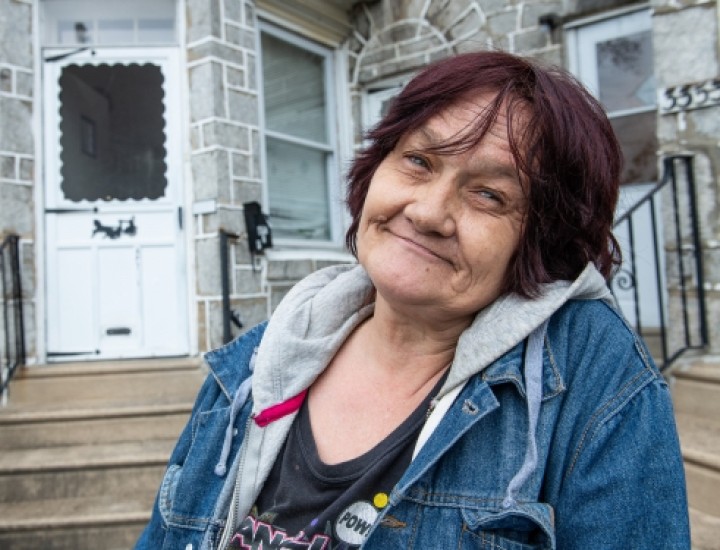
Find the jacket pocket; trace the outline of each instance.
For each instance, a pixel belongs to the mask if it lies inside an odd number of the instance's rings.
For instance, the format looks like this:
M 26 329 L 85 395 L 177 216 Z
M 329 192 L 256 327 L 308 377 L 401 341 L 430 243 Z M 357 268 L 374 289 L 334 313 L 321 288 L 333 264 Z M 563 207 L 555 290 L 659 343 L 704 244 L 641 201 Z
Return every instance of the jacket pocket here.
M 168 467 L 162 481 L 159 492 L 158 504 L 159 510 L 165 524 L 168 525 L 176 490 L 182 469 L 179 465 L 173 464 Z
M 552 523 L 552 509 L 549 505 L 537 504 L 525 504 L 509 510 L 463 510 L 462 514 L 464 522 L 458 546 L 459 549 L 476 550 L 555 550 L 554 529 Z

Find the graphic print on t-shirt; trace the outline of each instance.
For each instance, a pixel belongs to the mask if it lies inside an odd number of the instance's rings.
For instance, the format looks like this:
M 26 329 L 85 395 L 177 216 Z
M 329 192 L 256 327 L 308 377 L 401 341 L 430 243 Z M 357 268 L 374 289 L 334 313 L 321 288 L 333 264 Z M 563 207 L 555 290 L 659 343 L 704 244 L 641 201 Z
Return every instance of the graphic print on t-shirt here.
M 317 532 L 309 539 L 303 530 L 294 536 L 288 535 L 284 530 L 273 525 L 276 514 L 263 514 L 258 517 L 256 508 L 242 523 L 231 540 L 230 549 L 253 550 L 340 550 L 357 548 L 365 542 L 374 523 L 381 511 L 368 501 L 358 501 L 346 507 L 337 517 L 334 526 L 327 522 L 324 532 Z M 372 501 L 382 509 L 388 502 L 386 493 L 377 493 Z M 315 521 L 310 524 L 315 527 Z

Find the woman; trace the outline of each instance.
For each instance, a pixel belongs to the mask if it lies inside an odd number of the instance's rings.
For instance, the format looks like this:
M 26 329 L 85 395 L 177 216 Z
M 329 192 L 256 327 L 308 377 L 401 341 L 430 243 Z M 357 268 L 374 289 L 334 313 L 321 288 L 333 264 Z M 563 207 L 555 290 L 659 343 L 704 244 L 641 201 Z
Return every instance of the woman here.
M 151 520 L 137 548 L 174 548 L 474 548 L 501 549 L 690 548 L 683 470 L 667 387 L 642 345 L 613 306 L 605 281 L 619 257 L 611 230 L 621 163 L 617 142 L 600 106 L 568 75 L 501 52 L 481 52 L 446 59 L 424 70 L 401 93 L 350 170 L 348 200 L 352 221 L 347 240 L 360 265 L 332 267 L 309 276 L 290 292 L 269 321 L 206 357 L 212 373 L 201 392 L 192 417 L 173 454 Z

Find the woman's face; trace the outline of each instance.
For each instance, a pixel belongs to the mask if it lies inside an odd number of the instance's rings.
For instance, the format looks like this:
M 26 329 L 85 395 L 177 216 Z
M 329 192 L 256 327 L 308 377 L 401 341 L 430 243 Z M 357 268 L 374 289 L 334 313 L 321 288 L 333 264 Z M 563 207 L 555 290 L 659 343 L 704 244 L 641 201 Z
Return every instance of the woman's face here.
M 509 145 L 505 116 L 500 116 L 491 130 L 477 147 L 461 154 L 443 155 L 429 152 L 429 148 L 461 134 L 492 97 L 453 106 L 431 120 L 423 127 L 404 136 L 378 167 L 371 181 L 358 228 L 357 243 L 359 261 L 366 269 L 378 292 L 378 299 L 386 300 L 393 307 L 420 309 L 438 320 L 470 320 L 475 313 L 495 300 L 501 294 L 510 261 L 518 246 L 527 205 Z

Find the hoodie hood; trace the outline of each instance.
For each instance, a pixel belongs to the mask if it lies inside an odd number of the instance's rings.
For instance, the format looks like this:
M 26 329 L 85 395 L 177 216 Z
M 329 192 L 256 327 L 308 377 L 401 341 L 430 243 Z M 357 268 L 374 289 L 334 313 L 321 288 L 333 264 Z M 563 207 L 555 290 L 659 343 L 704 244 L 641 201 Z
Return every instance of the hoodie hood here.
M 331 266 L 312 274 L 296 285 L 286 296 L 273 314 L 258 350 L 252 385 L 254 403 L 253 412 L 257 413 L 294 397 L 306 390 L 327 365 L 353 330 L 373 312 L 372 293 L 374 288 L 364 268 L 359 265 Z M 563 281 L 542 285 L 539 296 L 531 299 L 512 294 L 504 295 L 478 313 L 470 327 L 461 335 L 448 376 L 437 397 L 443 396 L 462 384 L 526 338 L 566 302 L 572 299 L 600 299 L 613 302 L 604 279 L 592 264 L 588 264 L 575 282 Z

